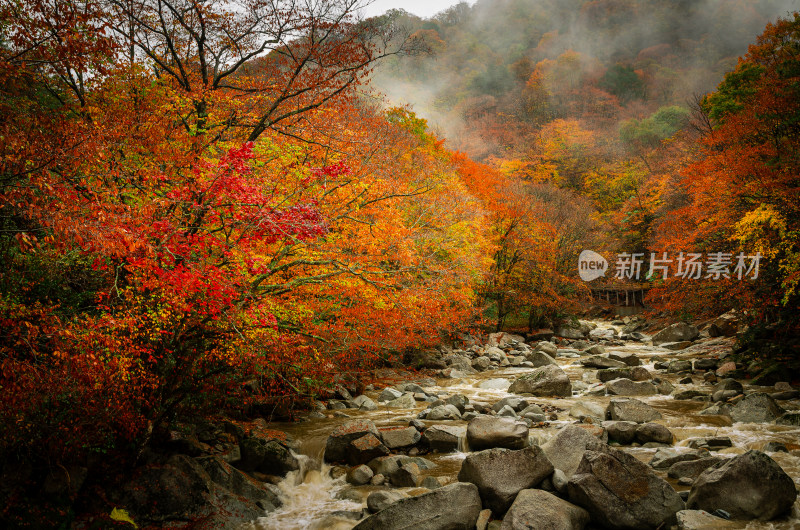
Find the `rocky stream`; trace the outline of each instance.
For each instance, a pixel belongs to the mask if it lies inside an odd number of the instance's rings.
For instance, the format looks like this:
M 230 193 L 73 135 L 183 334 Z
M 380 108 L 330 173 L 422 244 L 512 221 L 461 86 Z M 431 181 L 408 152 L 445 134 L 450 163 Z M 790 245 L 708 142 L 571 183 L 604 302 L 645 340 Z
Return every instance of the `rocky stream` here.
M 446 529 L 717 528 L 779 529 L 800 528 L 800 503 L 796 500 L 800 477 L 800 393 L 787 381 L 752 380 L 729 358 L 734 340 L 723 319 L 700 333 L 693 325 L 677 323 L 651 336 L 640 333 L 635 316 L 625 322 L 581 322 L 573 328 L 557 330 L 560 337 L 492 334 L 485 343 L 466 336 L 460 345 L 435 352 L 436 376 L 368 386 L 363 395 L 354 396 L 343 386 L 338 387 L 336 397 L 319 403 L 304 422 L 270 424 L 267 428 L 288 434 L 284 441 L 240 436 L 235 452 L 201 463 L 212 480 L 243 496 L 258 497 L 263 516 L 232 526 L 254 530 L 325 529 Z M 238 475 L 259 478 L 257 488 L 232 480 Z

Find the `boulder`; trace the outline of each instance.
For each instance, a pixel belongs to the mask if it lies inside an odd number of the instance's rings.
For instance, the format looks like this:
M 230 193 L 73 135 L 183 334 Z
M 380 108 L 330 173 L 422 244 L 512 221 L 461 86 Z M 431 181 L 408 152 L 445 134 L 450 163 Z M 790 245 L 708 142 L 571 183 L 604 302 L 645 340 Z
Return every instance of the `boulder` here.
M 605 408 L 604 406 L 592 401 L 578 401 L 569 409 L 569 416 L 582 421 L 589 417 L 594 423 L 598 423 L 602 422 L 605 416 Z
M 603 421 L 602 426 L 606 429 L 609 441 L 615 441 L 621 444 L 625 445 L 633 443 L 636 438 L 637 429 L 640 424 L 629 421 Z
M 359 395 L 354 398 L 351 402 L 354 408 L 361 410 L 370 411 L 377 410 L 377 405 L 372 399 L 365 395 Z
M 546 491 L 534 489 L 526 489 L 519 492 L 516 498 L 503 519 L 500 530 L 582 530 L 589 522 L 589 513 L 585 510 L 566 501 Z
M 547 457 L 554 467 L 564 472 L 568 478 L 575 472 L 588 445 L 597 443 L 598 439 L 586 430 L 577 425 L 567 425 L 557 432 L 555 436 L 542 445 L 542 449 Z
M 597 328 L 589 331 L 589 338 L 596 340 L 613 340 L 617 338 L 618 333 L 616 329 L 610 328 Z
M 238 468 L 246 472 L 258 471 L 264 473 L 279 476 L 285 476 L 288 472 L 300 469 L 299 462 L 289 449 L 277 441 L 258 437 L 247 437 L 240 444 L 240 451 L 241 459 L 235 464 Z
M 552 364 L 557 366 L 557 364 L 553 357 L 546 353 L 542 351 L 534 351 L 525 353 L 525 359 L 533 364 L 533 367 L 539 367 L 548 365 Z
M 508 396 L 503 398 L 493 405 L 491 409 L 498 413 L 504 406 L 510 406 L 513 410 L 518 412 L 528 407 L 530 404 L 526 399 L 518 396 Z
M 668 373 L 691 372 L 693 368 L 691 361 L 687 360 L 673 360 L 668 363 L 668 367 L 667 369 Z
M 391 408 L 406 409 L 415 408 L 416 402 L 412 393 L 406 393 L 399 397 L 385 403 L 385 407 Z
M 612 380 L 622 378 L 629 379 L 633 381 L 647 381 L 652 379 L 652 374 L 646 368 L 639 366 L 635 367 L 630 367 L 613 369 L 602 369 L 597 372 L 597 379 L 604 383 Z
M 372 433 L 368 433 L 363 436 L 352 441 L 348 445 L 346 451 L 346 460 L 349 465 L 357 465 L 364 464 L 378 457 L 388 455 L 390 451 L 381 441 L 379 437 Z
M 652 340 L 653 345 L 658 345 L 671 342 L 691 341 L 695 339 L 699 336 L 699 330 L 693 325 L 681 322 L 671 325 L 652 336 Z
M 674 463 L 696 460 L 709 453 L 706 452 L 695 451 L 689 452 L 679 452 L 671 448 L 659 448 L 649 463 L 649 465 L 655 469 L 669 469 Z
M 738 332 L 741 322 L 741 316 L 735 311 L 729 311 L 716 318 L 710 325 L 708 331 L 710 337 L 733 336 Z
M 521 376 L 514 381 L 507 390 L 511 393 L 527 393 L 537 396 L 556 396 L 567 397 L 571 396 L 571 384 L 568 376 L 558 365 L 549 365 L 534 369 L 529 373 Z
M 112 492 L 114 504 L 126 510 L 141 526 L 156 527 L 171 527 L 190 518 L 198 525 L 210 528 L 227 527 L 232 528 L 264 515 L 265 510 L 273 511 L 280 503 L 278 497 L 220 459 L 202 459 L 204 465 L 186 455 L 173 455 L 163 463 L 146 465 L 135 470 L 130 480 L 117 491 Z
M 254 503 L 263 510 L 271 511 L 281 506 L 282 502 L 277 494 L 266 487 L 264 483 L 260 482 L 241 472 L 216 456 L 209 456 L 196 459 L 197 463 L 204 469 L 212 481 L 227 491 L 234 495 Z
M 674 437 L 671 431 L 664 426 L 656 423 L 645 423 L 638 426 L 636 430 L 636 441 L 641 444 L 650 443 L 672 444 Z
M 624 368 L 627 366 L 624 362 L 599 355 L 595 355 L 587 358 L 581 359 L 580 363 L 585 367 L 599 369 L 620 368 Z
M 601 355 L 605 353 L 605 349 L 601 344 L 596 344 L 586 348 L 582 351 L 582 355 Z
M 655 409 L 649 405 L 633 398 L 613 398 L 610 402 L 606 410 L 606 417 L 611 420 L 630 421 L 638 423 L 644 423 L 653 421 L 662 418 L 661 414 Z
M 555 334 L 563 338 L 576 340 L 584 338 L 588 332 L 588 329 L 585 334 L 582 329 L 574 327 L 563 326 L 558 328 L 557 329 Z
M 624 363 L 628 366 L 634 367 L 635 366 L 641 366 L 641 361 L 638 356 L 630 352 L 611 352 L 607 355 L 610 359 L 619 361 Z
M 426 429 L 422 437 L 432 451 L 444 453 L 458 450 L 459 446 L 459 439 L 464 433 L 464 428 L 460 427 L 443 425 L 435 425 Z
M 382 475 L 388 477 L 395 471 L 407 463 L 414 463 L 421 469 L 432 469 L 436 466 L 433 462 L 421 457 L 412 457 L 404 455 L 393 455 L 375 458 L 367 464 L 375 475 Z
M 491 365 L 491 361 L 488 357 L 482 356 L 476 358 L 472 360 L 471 364 L 472 368 L 480 372 L 487 370 Z
M 455 407 L 461 415 L 466 411 L 465 406 L 469 403 L 469 399 L 465 396 L 461 394 L 456 394 L 446 398 L 444 401 L 444 405 L 451 405 Z
M 551 342 L 547 341 L 540 341 L 536 346 L 533 351 L 540 351 L 545 353 L 554 358 L 557 354 L 557 346 Z
M 620 378 L 606 382 L 606 389 L 609 395 L 632 396 L 640 396 L 655 395 L 658 393 L 655 385 L 647 381 L 634 381 L 624 378 Z
M 522 449 L 528 445 L 528 428 L 525 423 L 508 418 L 480 415 L 470 421 L 467 427 L 466 436 L 469 448 L 474 451 L 492 448 Z
M 708 456 L 706 457 L 674 463 L 668 468 L 668 477 L 678 479 L 687 477 L 694 480 L 703 472 L 710 467 L 719 463 L 724 462 L 724 459 L 716 456 Z
M 693 484 L 687 503 L 688 509 L 700 509 L 712 512 L 720 509 L 729 513 L 732 519 L 741 520 L 770 520 L 780 516 L 790 510 L 798 494 L 793 481 L 772 458 L 761 452 L 752 450 L 710 468 L 704 471 Z
M 404 462 L 398 469 L 391 473 L 390 478 L 391 484 L 397 487 L 416 487 L 421 480 L 419 466 L 412 462 Z
M 757 423 L 764 423 L 774 421 L 783 415 L 785 411 L 778 405 L 774 399 L 767 394 L 763 393 L 754 393 L 746 396 L 734 405 L 730 412 L 731 417 L 734 422 Z
M 520 491 L 537 486 L 553 473 L 554 468 L 541 448 L 535 446 L 519 450 L 496 448 L 468 454 L 463 463 L 457 479 L 461 482 L 470 482 L 477 486 L 484 506 L 491 509 L 497 517 L 506 512 Z
M 452 420 L 457 420 L 461 419 L 461 414 L 455 406 L 450 404 L 445 405 L 434 406 L 427 414 L 426 419 L 433 421 Z
M 346 477 L 347 483 L 358 486 L 369 483 L 374 475 L 373 471 L 366 465 L 363 464 L 352 468 L 347 472 Z
M 588 511 L 593 521 L 606 528 L 639 530 L 644 529 L 654 529 L 671 524 L 675 519 L 675 514 L 684 508 L 684 503 L 676 491 L 664 480 L 659 477 L 646 465 L 627 453 L 597 443 L 587 448 L 578 468 L 569 481 L 567 486 L 570 500 Z
M 395 428 L 381 431 L 380 435 L 384 445 L 391 450 L 408 447 L 416 444 L 421 439 L 421 435 L 417 429 L 413 427 L 407 427 L 403 428 Z
M 392 504 L 409 496 L 405 493 L 397 490 L 379 490 L 369 494 L 367 498 L 367 508 L 370 513 L 376 513 L 386 508 Z
M 458 482 L 415 497 L 408 497 L 395 501 L 376 513 L 368 517 L 355 526 L 353 530 L 398 530 L 412 528 L 416 530 L 439 530 L 443 529 L 462 530 L 473 530 L 481 510 L 481 500 L 476 485 Z
M 384 388 L 378 398 L 378 402 L 388 402 L 398 398 L 404 394 L 402 392 L 396 389 L 388 387 L 390 388 Z

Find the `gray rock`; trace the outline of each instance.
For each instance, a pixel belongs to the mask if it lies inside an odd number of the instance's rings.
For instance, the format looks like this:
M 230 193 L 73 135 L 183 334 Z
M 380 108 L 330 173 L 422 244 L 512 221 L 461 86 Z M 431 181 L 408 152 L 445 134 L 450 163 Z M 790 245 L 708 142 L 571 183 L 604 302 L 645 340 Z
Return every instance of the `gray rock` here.
M 663 448 L 657 450 L 650 462 L 649 465 L 655 469 L 667 469 L 676 463 L 681 462 L 700 459 L 702 455 L 708 455 L 707 451 L 702 453 L 697 451 L 679 453 L 678 451 L 670 448 Z
M 655 409 L 649 405 L 633 398 L 615 398 L 610 401 L 606 411 L 606 417 L 611 420 L 628 421 L 632 421 L 638 423 L 644 423 L 653 421 L 662 418 L 661 414 Z
M 491 409 L 498 413 L 504 406 L 510 406 L 513 410 L 518 412 L 528 407 L 530 404 L 526 399 L 518 396 L 508 396 L 503 398 L 493 405 Z
M 526 489 L 519 492 L 510 508 L 503 519 L 501 530 L 582 530 L 589 522 L 589 512 L 545 491 L 533 489 Z
M 637 429 L 640 424 L 629 421 L 605 421 L 601 424 L 606 430 L 608 435 L 609 441 L 615 441 L 621 444 L 626 445 L 633 443 L 636 438 Z
M 704 358 L 700 359 L 696 359 L 694 362 L 694 370 L 715 370 L 718 365 L 718 361 L 716 359 L 708 358 Z
M 647 381 L 634 381 L 625 378 L 621 378 L 606 382 L 606 388 L 609 395 L 632 396 L 640 396 L 655 395 L 658 393 L 655 385 Z
M 436 477 L 431 476 L 427 476 L 422 480 L 421 487 L 423 487 L 432 490 L 440 488 L 443 485 L 440 480 Z
M 414 399 L 414 395 L 410 393 L 406 393 L 400 397 L 387 402 L 385 404 L 386 407 L 391 408 L 406 409 L 415 408 L 416 404 L 416 400 Z
M 267 511 L 272 511 L 283 504 L 277 494 L 269 489 L 262 483 L 239 471 L 216 456 L 196 458 L 197 463 L 205 470 L 212 481 L 234 495 L 253 503 Z
M 602 422 L 605 416 L 605 407 L 593 401 L 578 401 L 569 409 L 569 415 L 582 421 L 586 418 L 591 418 L 594 423 L 598 423 Z
M 512 383 L 508 390 L 511 393 L 527 393 L 537 396 L 556 396 L 567 397 L 571 396 L 571 384 L 568 376 L 558 365 L 548 365 L 533 370 L 532 372 L 519 377 Z
M 677 462 L 671 465 L 668 470 L 668 477 L 678 479 L 687 477 L 694 480 L 703 472 L 710 467 L 719 463 L 724 462 L 724 459 L 716 456 L 710 456 L 681 462 Z
M 511 406 L 506 405 L 499 411 L 495 414 L 499 417 L 513 418 L 517 418 L 517 414 Z
M 606 528 L 640 530 L 638 529 L 655 529 L 674 522 L 676 513 L 684 508 L 684 503 L 676 491 L 665 481 L 657 476 L 649 467 L 625 452 L 613 449 L 603 444 L 597 443 L 587 449 L 578 468 L 568 483 L 569 498 L 576 504 L 586 509 L 590 514 L 593 521 Z
M 557 355 L 557 346 L 551 342 L 547 341 L 540 341 L 533 350 L 536 351 L 541 351 L 549 355 L 549 356 L 554 357 Z
M 685 360 L 673 360 L 668 363 L 668 367 L 667 369 L 668 373 L 691 372 L 692 370 L 692 365 L 691 361 Z
M 494 378 L 490 379 L 484 380 L 478 383 L 478 388 L 483 389 L 487 389 L 504 390 L 508 388 L 511 383 L 508 379 L 502 378 Z
M 465 429 L 461 427 L 442 425 L 435 425 L 426 429 L 423 435 L 423 439 L 427 444 L 431 450 L 443 453 L 453 451 L 457 451 L 459 446 L 459 439 L 464 433 Z
M 396 389 L 392 388 L 385 388 L 381 393 L 378 398 L 378 402 L 386 402 L 391 401 L 398 398 L 404 394 L 402 392 Z
M 528 445 L 528 428 L 524 423 L 515 421 L 509 418 L 496 417 L 481 415 L 471 420 L 467 427 L 466 436 L 468 445 L 472 451 L 495 448 L 522 449 Z
M 792 425 L 796 426 L 800 425 L 800 413 L 794 412 L 787 412 L 780 417 L 776 420 L 776 424 L 781 425 Z
M 624 362 L 612 359 L 608 357 L 597 355 L 595 355 L 587 358 L 581 359 L 580 363 L 585 367 L 599 369 L 620 368 L 624 368 L 627 366 Z
M 350 469 L 347 473 L 346 480 L 350 484 L 358 486 L 369 483 L 374 475 L 373 471 L 366 465 L 363 464 Z
M 459 481 L 472 483 L 477 485 L 483 504 L 497 516 L 504 514 L 509 508 L 520 491 L 536 486 L 553 473 L 554 468 L 540 447 L 529 447 L 519 450 L 496 448 L 468 454 L 463 462 L 458 477 Z
M 717 437 L 711 437 L 695 438 L 687 440 L 687 445 L 692 448 L 698 449 L 717 450 L 732 447 L 732 441 L 729 437 L 719 436 Z
M 723 519 L 715 516 L 703 510 L 682 510 L 677 513 L 678 530 L 712 530 L 735 529 L 741 528 L 741 524 Z
M 671 431 L 664 426 L 656 423 L 645 423 L 638 426 L 636 430 L 636 441 L 641 444 L 651 443 L 672 444 L 674 437 Z
M 602 369 L 597 372 L 597 379 L 604 383 L 615 379 L 624 378 L 634 381 L 647 381 L 652 379 L 652 374 L 644 367 L 639 366 L 637 367 L 632 367 L 612 369 Z
M 699 330 L 694 326 L 690 324 L 680 322 L 671 325 L 655 334 L 652 338 L 653 345 L 659 345 L 664 343 L 686 341 L 691 341 L 695 339 L 699 336 Z
M 403 428 L 384 430 L 380 432 L 384 445 L 391 450 L 394 449 L 409 447 L 420 441 L 421 435 L 417 429 L 413 427 L 407 427 Z
M 445 405 L 451 405 L 455 407 L 461 415 L 465 411 L 465 407 L 469 404 L 469 399 L 465 396 L 460 394 L 456 394 L 446 398 L 444 401 Z
M 700 390 L 689 388 L 684 388 L 679 387 L 674 390 L 673 394 L 673 398 L 677 400 L 688 400 L 693 399 L 699 397 L 709 398 L 709 393 Z
M 610 352 L 608 355 L 609 358 L 615 360 L 625 363 L 628 366 L 632 367 L 641 365 L 641 361 L 638 356 L 630 352 Z
M 555 436 L 542 445 L 542 449 L 554 467 L 563 471 L 567 477 L 570 477 L 578 467 L 587 446 L 597 443 L 598 439 L 588 431 L 580 426 L 574 425 L 568 425 L 559 430 Z
M 730 414 L 734 422 L 758 423 L 764 423 L 774 421 L 783 415 L 785 411 L 768 394 L 762 393 L 754 393 L 746 396 L 732 407 Z
M 376 458 L 370 461 L 368 465 L 376 475 L 380 475 L 389 476 L 403 465 L 407 463 L 414 463 L 421 469 L 433 469 L 436 465 L 429 460 L 419 457 L 412 457 L 404 455 L 390 455 Z
M 367 508 L 370 513 L 376 513 L 386 508 L 392 504 L 409 496 L 405 493 L 397 490 L 379 490 L 369 494 L 367 498 Z
M 617 338 L 618 332 L 613 328 L 608 328 L 604 329 L 598 328 L 590 331 L 588 336 L 592 339 L 597 340 L 605 340 L 609 341 L 613 340 Z
M 363 410 L 370 411 L 377 410 L 377 405 L 372 399 L 365 395 L 360 395 L 355 397 L 352 401 L 354 408 L 358 408 L 359 410 Z
M 780 516 L 790 510 L 798 494 L 793 481 L 773 459 L 761 452 L 752 450 L 708 469 L 699 476 L 692 487 L 687 503 L 688 509 L 700 509 L 712 512 L 719 509 L 724 510 L 730 514 L 732 519 L 743 520 L 770 520 Z
M 350 442 L 347 447 L 346 452 L 346 461 L 351 465 L 356 465 L 365 464 L 375 458 L 389 454 L 389 450 L 381 441 L 379 437 L 371 433 L 365 435 Z
M 557 364 L 554 358 L 548 354 L 542 351 L 533 351 L 525 353 L 525 360 L 532 363 L 534 367 L 539 367 L 548 365 L 553 364 Z
M 300 469 L 299 462 L 289 449 L 277 441 L 254 437 L 248 437 L 240 443 L 241 460 L 235 466 L 246 472 L 256 471 L 279 476 L 285 476 L 288 472 Z
M 480 372 L 487 370 L 491 365 L 491 361 L 488 357 L 483 356 L 473 359 L 471 364 L 472 368 Z
M 461 414 L 455 406 L 449 404 L 447 405 L 441 405 L 433 407 L 425 418 L 432 421 L 453 420 L 461 419 Z
M 596 344 L 584 349 L 582 352 L 583 355 L 601 355 L 605 353 L 605 348 L 598 344 Z
M 412 528 L 416 530 L 439 530 L 443 529 L 460 530 L 474 530 L 481 508 L 481 502 L 477 487 L 473 484 L 458 482 L 415 497 L 407 497 L 392 503 L 376 513 L 368 517 L 355 526 L 353 530 L 399 530 Z
M 397 487 L 416 487 L 421 480 L 419 467 L 414 462 L 405 462 L 398 469 L 391 473 L 390 478 L 391 484 Z

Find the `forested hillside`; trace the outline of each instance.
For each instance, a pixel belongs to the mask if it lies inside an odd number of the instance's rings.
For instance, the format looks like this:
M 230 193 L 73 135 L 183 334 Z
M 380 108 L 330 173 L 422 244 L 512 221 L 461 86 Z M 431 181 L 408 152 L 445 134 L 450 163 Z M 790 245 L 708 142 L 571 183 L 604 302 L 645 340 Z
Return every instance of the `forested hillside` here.
M 797 271 L 797 246 L 791 228 L 795 214 L 786 194 L 794 197 L 797 183 L 792 179 L 796 141 L 792 97 L 797 36 L 792 1 L 652 1 L 620 0 L 568 1 L 508 0 L 459 4 L 426 21 L 399 10 L 385 16 L 407 26 L 430 47 L 431 55 L 392 58 L 378 69 L 373 84 L 395 104 L 408 104 L 447 138 L 446 146 L 463 152 L 513 180 L 530 202 L 548 204 L 538 220 L 556 228 L 558 261 L 565 276 L 574 276 L 580 248 L 644 254 L 646 261 L 652 252 L 744 252 L 747 257 L 761 251 L 775 275 L 769 282 L 679 282 L 666 291 L 653 290 L 653 305 L 690 317 L 706 316 L 731 304 L 731 288 L 746 298 L 736 298 L 742 308 L 769 305 L 772 319 L 792 299 Z M 770 141 L 759 132 L 769 118 L 781 122 Z M 789 21 L 769 27 L 756 48 L 747 50 L 766 26 L 782 16 Z M 742 142 L 735 149 L 728 134 Z M 743 148 L 759 151 L 745 158 Z M 725 79 L 716 95 L 708 96 Z

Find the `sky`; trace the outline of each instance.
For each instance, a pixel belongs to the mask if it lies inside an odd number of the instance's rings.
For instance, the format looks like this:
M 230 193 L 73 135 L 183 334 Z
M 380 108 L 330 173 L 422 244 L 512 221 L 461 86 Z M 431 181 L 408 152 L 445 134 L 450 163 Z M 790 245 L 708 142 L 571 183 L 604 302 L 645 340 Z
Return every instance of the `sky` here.
M 423 18 L 428 18 L 444 10 L 453 5 L 458 4 L 461 0 L 376 0 L 363 10 L 364 16 L 369 17 L 380 15 L 391 9 L 399 8 Z M 475 0 L 466 0 L 470 5 L 474 4 Z

